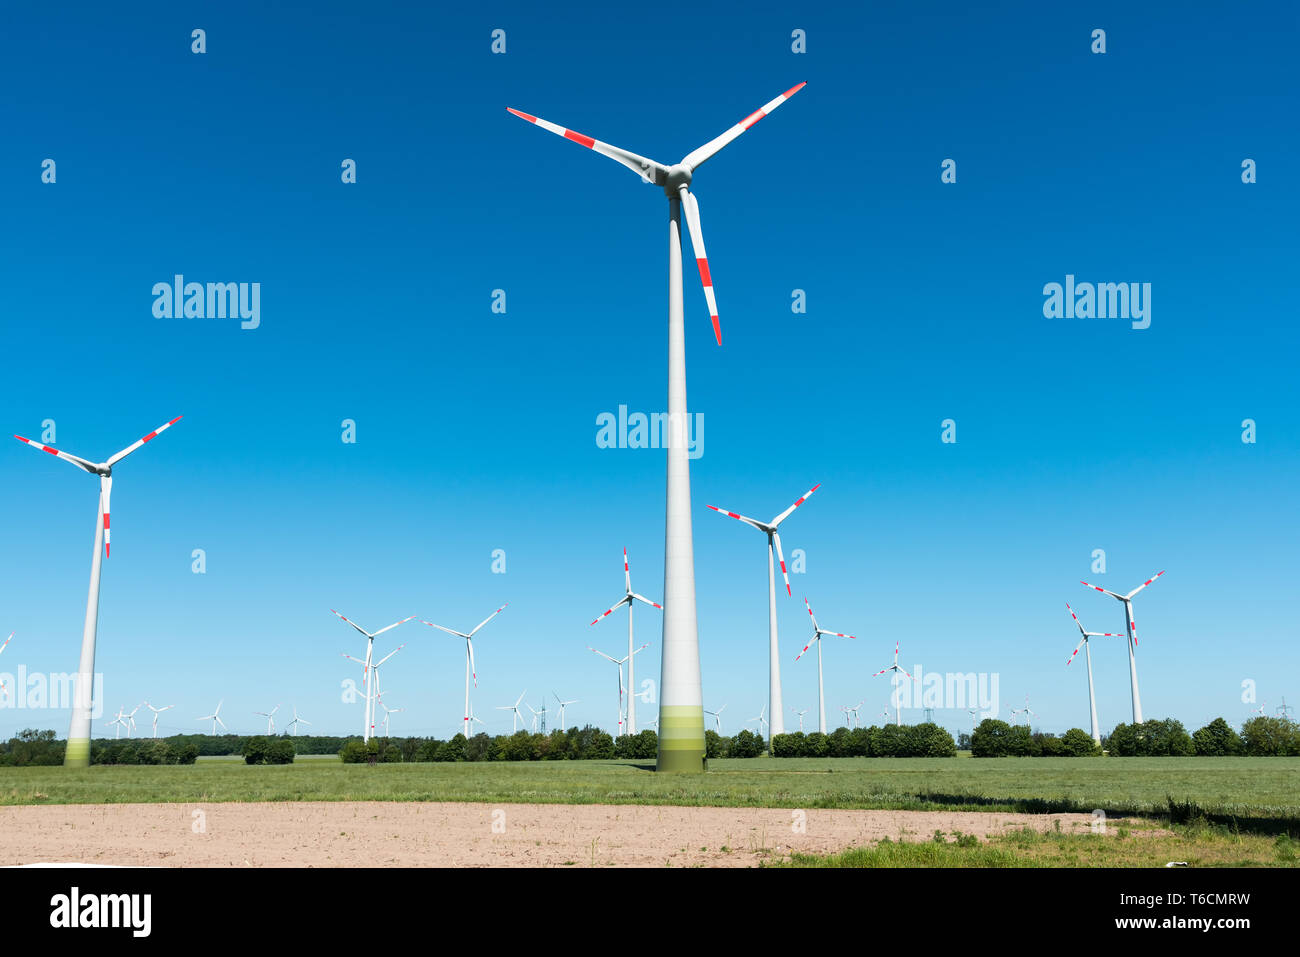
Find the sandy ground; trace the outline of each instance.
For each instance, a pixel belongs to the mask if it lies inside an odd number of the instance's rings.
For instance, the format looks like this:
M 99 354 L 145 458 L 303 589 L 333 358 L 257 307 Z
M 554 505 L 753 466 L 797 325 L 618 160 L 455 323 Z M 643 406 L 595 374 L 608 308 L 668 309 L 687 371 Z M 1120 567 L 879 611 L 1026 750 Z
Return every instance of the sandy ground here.
M 792 810 L 662 806 L 359 802 L 259 803 L 18 806 L 0 808 L 0 865 L 46 862 L 167 866 L 583 866 L 749 866 L 796 851 L 827 853 L 881 839 L 931 840 L 935 828 L 986 837 L 1024 826 L 1050 831 L 1058 820 L 1067 833 L 1089 829 L 1090 815 L 862 810 Z M 805 814 L 802 833 L 795 826 L 798 814 Z

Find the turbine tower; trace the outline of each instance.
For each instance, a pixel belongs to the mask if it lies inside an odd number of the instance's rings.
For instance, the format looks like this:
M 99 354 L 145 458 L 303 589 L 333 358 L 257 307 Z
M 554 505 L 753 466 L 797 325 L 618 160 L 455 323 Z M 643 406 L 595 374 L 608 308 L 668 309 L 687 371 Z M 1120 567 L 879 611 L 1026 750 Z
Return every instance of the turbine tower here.
M 814 635 L 796 658 L 796 662 L 807 652 L 814 642 L 817 646 L 819 699 L 819 730 L 822 734 L 826 734 L 826 718 L 825 716 L 821 637 L 825 635 L 854 639 L 855 636 L 832 632 L 820 628 L 808 602 L 805 596 L 805 600 L 814 630 Z M 802 730 L 802 712 L 801 714 L 801 732 Z
M 367 631 L 332 608 L 331 613 L 355 629 L 368 639 L 364 661 L 345 654 L 343 656 L 363 664 L 363 687 L 365 691 L 363 723 L 363 742 L 368 742 L 374 726 L 374 689 L 369 677 L 373 666 L 373 642 L 378 636 L 411 620 L 415 617 L 409 616 L 373 633 Z
M 514 115 L 612 159 L 666 192 L 669 207 L 668 294 L 668 415 L 667 484 L 665 526 L 665 560 L 663 644 L 662 653 L 658 771 L 704 771 L 706 756 L 696 609 L 687 438 L 688 420 L 682 280 L 681 215 L 684 210 L 715 335 L 721 345 L 717 307 L 704 244 L 697 203 L 689 188 L 697 168 L 804 87 L 801 82 L 670 167 L 511 108 Z
M 65 766 L 86 767 L 90 762 L 91 719 L 101 567 L 100 542 L 104 547 L 104 556 L 108 557 L 110 544 L 110 502 L 113 466 L 180 420 L 178 416 L 101 463 L 96 464 L 76 456 L 16 435 L 17 439 L 99 477 L 100 491 L 91 572 L 78 671 L 76 677 L 73 705 L 64 762 Z
M 820 482 L 803 495 L 792 505 L 769 522 L 765 523 L 712 505 L 706 506 L 710 509 L 750 525 L 765 533 L 767 541 L 769 600 L 769 700 L 768 705 L 771 711 L 771 729 L 773 735 L 784 733 L 778 642 L 774 555 L 778 558 L 788 594 L 792 594 L 777 529 L 784 520 L 820 487 Z
M 1118 594 L 1082 581 L 1085 586 L 1108 595 L 1122 602 L 1125 610 L 1128 645 L 1129 666 L 1131 683 L 1132 719 L 1135 725 L 1143 722 L 1135 663 L 1136 629 L 1132 611 L 1132 598 L 1166 572 L 1162 570 L 1125 595 Z
M 467 653 L 466 660 L 464 725 L 464 735 L 467 741 L 472 735 L 472 723 L 476 721 L 481 724 L 485 723 L 473 715 L 470 706 L 470 682 L 472 676 L 475 689 L 477 686 L 477 677 L 473 652 L 472 639 L 474 635 L 508 606 L 508 601 L 480 623 L 468 633 L 459 632 L 434 623 L 422 620 L 424 624 L 438 629 L 455 637 L 459 637 L 465 640 Z
M 633 632 L 633 605 L 635 601 L 640 601 L 655 608 L 662 609 L 662 605 L 634 592 L 631 588 L 627 552 L 624 548 L 625 596 L 590 624 L 593 626 L 625 603 L 628 607 L 628 684 L 629 694 L 627 708 L 627 734 L 636 734 L 635 719 L 635 695 L 631 694 L 634 687 Z
M 1093 676 L 1090 649 L 1090 637 L 1125 637 L 1115 633 L 1095 633 L 1086 631 L 1077 616 L 1067 602 L 1066 606 L 1079 629 L 1082 638 L 1067 661 L 1067 666 L 1072 663 L 1080 648 L 1084 647 L 1087 667 L 1088 686 L 1092 737 L 1096 743 L 1100 744 L 1101 740 L 1095 698 Z

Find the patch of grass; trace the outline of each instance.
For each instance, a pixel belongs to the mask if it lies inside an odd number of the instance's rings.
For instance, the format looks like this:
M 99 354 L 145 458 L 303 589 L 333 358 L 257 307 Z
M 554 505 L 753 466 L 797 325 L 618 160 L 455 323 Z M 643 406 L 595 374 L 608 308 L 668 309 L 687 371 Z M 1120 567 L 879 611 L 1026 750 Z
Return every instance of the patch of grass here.
M 930 867 L 1163 867 L 1167 861 L 1186 861 L 1192 867 L 1300 866 L 1292 839 L 1284 835 L 1271 840 L 1264 836 L 1234 834 L 1222 828 L 1176 827 L 1173 834 L 1151 835 L 1123 842 L 1111 836 L 1018 830 L 980 842 L 969 835 L 970 840 L 900 843 L 884 838 L 877 844 L 830 855 L 793 854 L 788 861 L 764 862 L 764 866 L 853 868 Z

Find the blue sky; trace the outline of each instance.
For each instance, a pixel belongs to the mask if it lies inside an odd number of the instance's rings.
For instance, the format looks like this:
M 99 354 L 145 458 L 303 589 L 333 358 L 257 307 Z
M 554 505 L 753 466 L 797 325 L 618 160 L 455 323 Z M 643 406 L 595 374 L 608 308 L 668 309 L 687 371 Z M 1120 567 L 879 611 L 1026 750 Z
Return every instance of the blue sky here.
M 613 724 L 613 669 L 585 649 L 625 647 L 623 620 L 587 623 L 621 594 L 620 550 L 629 547 L 636 590 L 662 598 L 664 453 L 596 447 L 600 412 L 662 410 L 665 392 L 665 199 L 617 165 L 510 117 L 509 105 L 670 164 L 798 81 L 809 86 L 698 172 L 695 182 L 722 319 L 723 348 L 716 347 L 694 271 L 685 273 L 690 408 L 705 417 L 704 455 L 691 465 L 705 707 L 727 704 L 724 731 L 757 714 L 767 695 L 766 569 L 761 535 L 704 509 L 706 502 L 767 519 L 816 482 L 823 487 L 783 528 L 786 550 L 804 549 L 808 568 L 778 600 L 786 706 L 816 709 L 815 662 L 792 660 L 807 638 L 806 593 L 824 625 L 861 636 L 827 651 L 828 713 L 864 699 L 863 715 L 880 713 L 895 639 L 909 668 L 998 674 L 1001 704 L 1030 700 L 1045 729 L 1087 726 L 1086 693 L 1065 600 L 1092 630 L 1123 630 L 1121 607 L 1077 584 L 1083 577 L 1120 592 L 1169 569 L 1137 602 L 1139 674 L 1147 717 L 1244 719 L 1243 680 L 1273 709 L 1300 669 L 1295 619 L 1296 326 L 1295 13 L 1284 5 L 1253 7 L 1249 18 L 1171 6 L 1009 4 L 954 12 L 902 3 L 860 11 L 697 6 L 670 40 L 639 9 L 560 12 L 519 4 L 471 12 L 332 4 L 13 8 L 0 35 L 7 129 L 0 173 L 6 270 L 4 430 L 34 437 L 53 418 L 59 447 L 99 461 L 178 413 L 183 422 L 118 467 L 98 635 L 107 707 L 176 703 L 159 726 L 186 731 L 221 698 L 232 729 L 256 731 L 255 710 L 296 705 L 320 733 L 354 731 L 361 709 L 339 699 L 363 640 L 328 613 L 331 606 L 372 629 L 409 614 L 466 629 L 508 600 L 511 607 L 481 634 L 476 712 L 499 732 L 520 690 L 579 698 L 568 720 Z M 0 466 L 7 534 L 0 549 L 0 631 L 17 630 L 0 672 L 75 670 L 97 493 L 92 478 L 10 441 Z M 385 675 L 401 732 L 448 735 L 461 724 L 463 646 L 414 622 L 380 639 L 380 653 L 407 642 Z M 151 287 L 179 272 L 194 281 L 261 282 L 261 325 L 153 317 Z M 1152 324 L 1044 318 L 1042 287 L 1069 274 L 1088 281 L 1152 283 Z M 1102 727 L 1128 718 L 1127 663 L 1119 640 L 1094 654 Z M 638 679 L 658 676 L 659 613 L 638 611 Z M 34 724 L 66 732 L 67 713 L 0 710 L 0 735 Z M 190 53 L 192 28 L 207 30 L 207 54 Z M 792 29 L 807 30 L 807 54 L 790 52 Z M 1095 27 L 1107 30 L 1107 53 L 1089 53 Z M 1242 159 L 1258 162 L 1258 183 L 1241 183 Z M 339 182 L 344 158 L 357 161 L 357 184 Z M 506 30 L 507 53 L 490 53 L 492 29 Z M 791 313 L 792 289 L 806 290 L 808 313 Z M 42 159 L 56 159 L 57 183 L 41 183 Z M 206 550 L 207 574 L 190 573 L 194 548 Z M 939 710 L 940 723 L 963 729 L 965 713 Z M 1257 420 L 1258 442 L 1242 443 L 1242 419 Z M 957 161 L 957 183 L 939 182 L 945 158 Z M 957 443 L 939 442 L 945 418 L 957 421 Z M 357 443 L 340 441 L 342 419 L 356 420 Z M 1095 548 L 1106 549 L 1107 573 L 1089 571 Z M 493 289 L 506 290 L 507 313 L 491 312 Z M 505 549 L 506 574 L 492 574 L 492 550 Z

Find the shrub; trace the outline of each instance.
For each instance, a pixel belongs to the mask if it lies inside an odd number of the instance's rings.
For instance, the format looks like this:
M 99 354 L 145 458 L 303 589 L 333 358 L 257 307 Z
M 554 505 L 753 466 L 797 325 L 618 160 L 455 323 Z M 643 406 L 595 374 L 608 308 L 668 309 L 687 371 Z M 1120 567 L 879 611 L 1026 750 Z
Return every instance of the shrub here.
M 1061 752 L 1064 756 L 1075 757 L 1099 756 L 1101 752 L 1100 745 L 1096 743 L 1088 733 L 1078 728 L 1071 728 L 1061 738 Z
M 1280 756 L 1300 754 L 1300 726 L 1287 718 L 1264 716 L 1258 716 L 1247 721 L 1243 726 L 1241 735 L 1245 753 L 1251 756 Z
M 956 755 L 956 744 L 948 731 L 931 722 L 905 727 L 901 737 L 902 753 L 897 756 L 920 757 L 952 757 Z
M 764 743 L 762 737 L 748 730 L 744 729 L 738 733 L 732 741 L 728 756 L 734 758 L 754 758 L 762 754 L 764 750 Z
M 720 758 L 724 755 L 725 749 L 725 739 L 714 730 L 706 730 L 705 734 L 706 752 L 706 758 L 713 759 Z
M 1197 731 L 1192 736 L 1195 751 L 1198 756 L 1234 756 L 1243 754 L 1244 747 L 1241 736 L 1220 716 Z
M 771 739 L 771 748 L 773 757 L 801 757 L 805 755 L 806 747 L 805 735 L 801 732 L 790 733 L 773 735 Z
M 805 755 L 809 757 L 826 757 L 828 753 L 829 747 L 826 735 L 819 732 L 812 732 L 807 734 L 804 745 Z
M 972 757 L 1002 757 L 1009 753 L 1009 738 L 1012 730 L 1010 725 L 999 719 L 987 718 L 981 722 L 972 734 L 971 743 Z
M 457 733 L 452 739 L 440 745 L 433 760 L 441 762 L 458 762 L 465 761 L 466 737 L 461 733 Z

